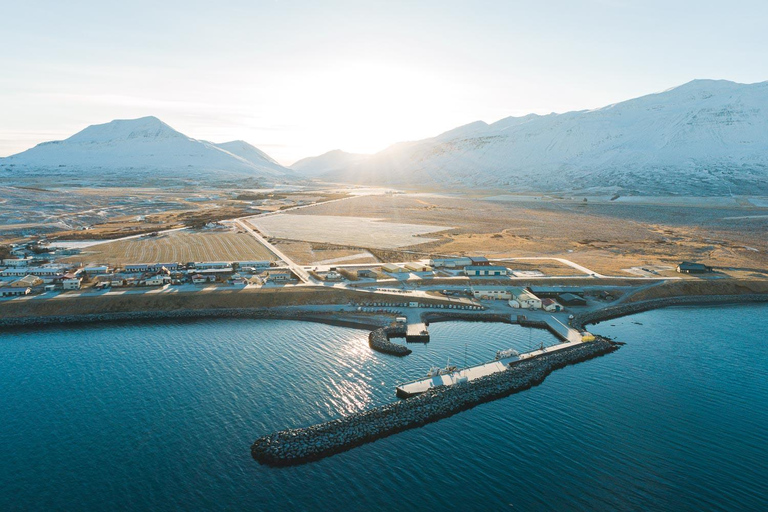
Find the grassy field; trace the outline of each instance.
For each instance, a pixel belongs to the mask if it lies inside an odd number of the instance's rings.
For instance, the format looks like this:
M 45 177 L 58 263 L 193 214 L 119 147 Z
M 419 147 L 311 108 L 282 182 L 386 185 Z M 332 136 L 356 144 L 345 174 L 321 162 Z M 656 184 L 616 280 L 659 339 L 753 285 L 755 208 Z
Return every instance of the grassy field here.
M 269 250 L 247 233 L 231 231 L 194 231 L 184 230 L 164 234 L 154 237 L 149 237 L 103 243 L 86 248 L 81 254 L 68 258 L 64 261 L 117 265 L 132 263 L 210 261 L 274 260 L 275 258 Z
M 300 264 L 331 264 L 334 262 L 347 264 L 378 263 L 377 259 L 369 253 L 356 249 L 349 249 L 322 244 L 315 244 L 308 242 L 292 241 L 282 240 L 275 243 L 276 247 L 294 261 Z
M 683 260 L 701 261 L 710 265 L 741 269 L 727 272 L 735 277 L 758 277 L 768 270 L 768 240 L 764 235 L 768 227 L 767 209 L 754 206 L 722 206 L 718 205 L 694 206 L 609 203 L 596 204 L 562 200 L 501 202 L 459 197 L 392 195 L 360 198 L 313 207 L 310 214 L 388 219 L 398 223 L 457 226 L 449 230 L 428 235 L 439 240 L 419 244 L 417 237 L 408 249 L 435 255 L 485 255 L 491 257 L 553 256 L 566 258 L 599 272 L 616 275 L 632 275 L 622 269 L 654 265 L 674 265 Z M 299 210 L 289 216 L 301 216 L 310 213 Z M 742 220 L 742 216 L 751 216 L 751 221 Z M 558 275 L 561 270 L 549 269 Z

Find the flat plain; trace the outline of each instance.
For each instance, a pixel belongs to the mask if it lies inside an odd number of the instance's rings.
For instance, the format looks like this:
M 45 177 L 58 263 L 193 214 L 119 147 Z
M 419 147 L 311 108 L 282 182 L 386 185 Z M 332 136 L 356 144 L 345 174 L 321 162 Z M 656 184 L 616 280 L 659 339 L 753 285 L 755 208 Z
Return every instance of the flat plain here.
M 68 258 L 64 261 L 118 265 L 131 263 L 215 261 L 275 260 L 274 255 L 265 247 L 249 234 L 244 232 L 213 230 L 180 230 L 149 237 L 144 237 L 103 243 L 84 248 L 80 254 Z

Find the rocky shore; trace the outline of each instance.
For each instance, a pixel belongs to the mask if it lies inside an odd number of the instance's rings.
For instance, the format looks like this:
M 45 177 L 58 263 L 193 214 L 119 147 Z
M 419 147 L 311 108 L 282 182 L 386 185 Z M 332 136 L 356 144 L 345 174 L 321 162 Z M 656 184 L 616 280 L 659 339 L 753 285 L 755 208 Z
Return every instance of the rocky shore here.
M 376 351 L 401 357 L 412 353 L 412 350 L 403 345 L 391 342 L 388 338 L 396 336 L 401 337 L 405 336 L 406 331 L 406 327 L 404 326 L 389 326 L 376 329 L 369 334 L 369 344 L 370 348 Z
M 320 459 L 393 434 L 445 418 L 483 403 L 525 390 L 539 384 L 554 370 L 607 354 L 617 349 L 620 345 L 599 337 L 595 342 L 579 344 L 573 347 L 520 362 L 511 369 L 460 385 L 434 388 L 416 397 L 392 403 L 335 420 L 309 427 L 279 431 L 257 439 L 250 449 L 255 460 L 263 464 L 274 466 L 285 466 L 296 465 Z
M 654 299 L 630 303 L 625 303 L 575 315 L 571 322 L 572 326 L 578 329 L 583 329 L 587 325 L 610 319 L 629 315 L 660 308 L 675 306 L 733 304 L 763 302 L 768 302 L 768 294 L 743 294 L 741 295 L 714 295 L 692 296 L 682 296 Z

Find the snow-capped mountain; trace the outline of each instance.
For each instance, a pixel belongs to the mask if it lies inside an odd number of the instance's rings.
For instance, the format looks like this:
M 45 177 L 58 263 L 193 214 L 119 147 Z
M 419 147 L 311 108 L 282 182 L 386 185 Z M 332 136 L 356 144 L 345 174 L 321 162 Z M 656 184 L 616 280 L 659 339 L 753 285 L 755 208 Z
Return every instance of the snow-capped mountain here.
M 360 164 L 369 159 L 371 155 L 347 153 L 341 150 L 333 150 L 318 156 L 305 158 L 300 160 L 289 166 L 292 169 L 299 172 L 303 176 L 310 177 L 336 171 L 341 171 Z
M 154 116 L 128 120 L 115 120 L 105 124 L 90 126 L 65 140 L 42 143 L 26 151 L 0 160 L 0 170 L 39 176 L 77 174 L 88 178 L 105 177 L 130 171 L 130 176 L 140 176 L 190 179 L 195 180 L 210 180 L 265 177 L 274 179 L 295 176 L 294 172 L 280 165 L 260 150 L 242 141 L 237 141 L 220 144 L 194 139 L 175 130 Z
M 448 189 L 455 187 L 508 188 L 512 190 L 556 191 L 597 189 L 624 193 L 702 195 L 768 193 L 768 82 L 747 85 L 726 81 L 696 80 L 675 88 L 594 110 L 506 118 L 490 125 L 480 121 L 460 127 L 430 139 L 396 144 L 362 161 L 352 163 L 342 170 L 326 173 L 323 178 L 339 181 L 394 185 L 418 185 Z

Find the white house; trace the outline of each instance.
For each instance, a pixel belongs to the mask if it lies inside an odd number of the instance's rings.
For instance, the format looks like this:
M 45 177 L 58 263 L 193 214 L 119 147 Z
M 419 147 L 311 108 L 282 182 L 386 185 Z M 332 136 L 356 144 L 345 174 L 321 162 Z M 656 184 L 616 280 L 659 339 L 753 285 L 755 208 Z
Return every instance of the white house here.
M 149 277 L 144 280 L 144 285 L 149 286 L 162 286 L 170 282 L 170 278 L 168 276 L 160 275 L 155 275 Z
M 510 291 L 513 298 L 509 301 L 509 305 L 514 308 L 535 309 L 541 309 L 543 301 L 529 291 L 522 288 L 512 288 Z
M 66 290 L 76 290 L 80 289 L 81 285 L 81 278 L 74 276 L 69 277 L 65 277 L 62 281 L 63 289 Z

